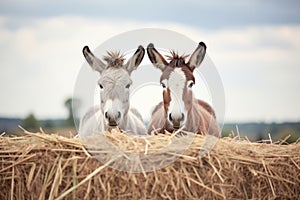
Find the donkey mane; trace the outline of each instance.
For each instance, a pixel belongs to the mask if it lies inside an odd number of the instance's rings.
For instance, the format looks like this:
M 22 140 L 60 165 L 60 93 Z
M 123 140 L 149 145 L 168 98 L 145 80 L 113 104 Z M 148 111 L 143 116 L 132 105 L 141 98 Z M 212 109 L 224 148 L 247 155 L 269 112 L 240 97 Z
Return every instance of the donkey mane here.
M 115 52 L 107 51 L 107 56 L 104 56 L 103 58 L 107 63 L 107 68 L 111 68 L 109 67 L 116 68 L 121 68 L 123 65 L 125 59 L 123 54 L 122 54 L 118 51 L 119 52 Z
M 171 50 L 170 53 L 172 55 L 166 55 L 167 58 L 170 62 L 170 66 L 174 68 L 177 67 L 181 67 L 181 66 L 186 64 L 185 61 L 185 59 L 190 55 L 180 55 L 176 52 L 173 50 Z

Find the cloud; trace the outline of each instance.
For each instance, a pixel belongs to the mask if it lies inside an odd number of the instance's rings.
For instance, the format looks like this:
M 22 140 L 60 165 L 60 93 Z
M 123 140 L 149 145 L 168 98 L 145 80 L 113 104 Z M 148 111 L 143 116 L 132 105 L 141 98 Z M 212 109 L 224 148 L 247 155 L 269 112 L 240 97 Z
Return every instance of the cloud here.
M 9 23 L 18 24 L 18 20 L 4 17 L 0 17 L 0 63 L 1 67 L 0 80 L 1 102 L 0 115 L 15 116 L 24 116 L 30 112 L 34 112 L 39 117 L 66 117 L 66 110 L 63 105 L 63 101 L 72 94 L 77 74 L 84 61 L 81 51 L 83 46 L 88 45 L 93 49 L 111 37 L 120 33 L 139 28 L 166 28 L 183 34 L 196 41 L 205 41 L 208 47 L 208 54 L 215 64 L 222 78 L 225 90 L 227 107 L 227 120 L 231 121 L 262 120 L 283 120 L 287 119 L 298 120 L 300 117 L 295 110 L 300 110 L 300 97 L 297 93 L 300 83 L 299 75 L 300 31 L 300 26 L 283 25 L 279 26 L 254 26 L 238 28 L 224 28 L 217 30 L 188 26 L 177 23 L 112 20 L 104 18 L 94 18 L 75 16 L 63 16 L 37 19 L 33 19 L 12 29 Z
M 7 16 L 25 18 L 44 18 L 69 15 L 101 18 L 105 17 L 111 19 L 135 20 L 138 19 L 147 23 L 154 21 L 163 22 L 168 22 L 177 21 L 178 23 L 207 28 L 220 29 L 228 27 L 243 27 L 249 25 L 260 25 L 271 24 L 275 25 L 290 24 L 298 24 L 300 21 L 300 15 L 299 11 L 300 5 L 299 1 L 291 0 L 267 0 L 263 1 L 255 0 L 250 1 L 246 0 L 234 1 L 236 0 L 220 1 L 215 0 L 205 1 L 190 0 L 183 2 L 179 0 L 167 1 L 160 1 L 156 0 L 146 1 L 133 0 L 129 1 L 122 1 L 118 0 L 104 1 L 88 0 L 90 1 L 72 0 L 66 0 L 62 1 L 56 0 L 49 1 L 45 0 L 41 1 L 35 0 L 1 0 L 0 14 Z

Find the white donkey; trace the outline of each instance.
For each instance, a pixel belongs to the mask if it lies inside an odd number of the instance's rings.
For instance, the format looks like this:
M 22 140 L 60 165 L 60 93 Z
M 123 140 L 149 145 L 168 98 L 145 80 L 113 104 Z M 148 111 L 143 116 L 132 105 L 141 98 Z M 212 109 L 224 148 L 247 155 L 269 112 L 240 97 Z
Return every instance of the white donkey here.
M 146 129 L 141 115 L 136 109 L 130 108 L 129 97 L 129 89 L 132 83 L 130 75 L 140 64 L 145 54 L 145 49 L 140 45 L 134 54 L 125 65 L 124 63 L 125 58 L 119 53 L 108 52 L 108 55 L 103 58 L 106 64 L 100 59 L 93 55 L 93 54 L 86 45 L 83 49 L 83 53 L 85 58 L 92 69 L 99 72 L 101 77 L 98 81 L 98 84 L 100 88 L 100 106 L 95 106 L 86 113 L 81 120 L 79 130 L 79 136 L 86 136 L 98 134 L 112 127 L 118 126 L 122 130 L 129 133 L 138 134 L 146 134 Z

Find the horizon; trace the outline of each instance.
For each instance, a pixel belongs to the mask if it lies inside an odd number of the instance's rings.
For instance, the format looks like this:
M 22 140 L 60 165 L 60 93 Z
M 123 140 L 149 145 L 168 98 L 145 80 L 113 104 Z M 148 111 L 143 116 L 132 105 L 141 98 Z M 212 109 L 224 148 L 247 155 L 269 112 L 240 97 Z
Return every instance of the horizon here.
M 256 120 L 250 121 L 228 121 L 224 120 L 224 124 L 251 124 L 253 123 L 258 124 L 262 123 L 267 124 L 273 124 L 273 123 L 277 124 L 294 123 L 300 123 L 300 118 L 299 120 L 295 120 L 279 121 L 254 121 Z M 36 118 L 39 121 L 56 120 L 65 120 L 67 119 L 67 115 L 66 117 L 48 118 L 39 118 L 33 113 L 29 113 L 28 115 L 23 118 L 22 117 L 14 116 L 0 116 L 0 120 L 3 119 L 11 119 L 22 120 L 24 119 L 31 114 L 33 114 Z M 144 120 L 143 119 L 144 123 L 148 123 L 150 121 L 148 120 Z

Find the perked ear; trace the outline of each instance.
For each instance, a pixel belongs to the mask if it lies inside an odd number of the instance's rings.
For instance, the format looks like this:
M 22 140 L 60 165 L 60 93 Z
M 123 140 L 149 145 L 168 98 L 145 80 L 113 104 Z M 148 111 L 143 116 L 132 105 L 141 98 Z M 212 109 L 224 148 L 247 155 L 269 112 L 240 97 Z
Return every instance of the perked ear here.
M 155 49 L 153 44 L 151 42 L 147 47 L 147 53 L 150 60 L 154 66 L 158 68 L 162 71 L 164 71 L 166 67 L 168 64 L 168 63 L 160 53 Z
M 198 46 L 191 56 L 187 64 L 190 68 L 192 71 L 197 67 L 199 67 L 203 60 L 205 56 L 206 52 L 206 46 L 204 42 L 200 42 Z
M 125 67 L 128 71 L 130 73 L 135 70 L 139 66 L 143 59 L 145 53 L 145 49 L 140 45 L 134 54 L 128 61 L 125 65 Z
M 88 63 L 92 68 L 94 70 L 99 72 L 100 74 L 104 70 L 106 66 L 100 59 L 95 56 L 94 55 L 90 50 L 88 46 L 85 46 L 83 49 L 83 54 L 85 58 Z

